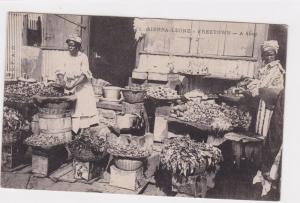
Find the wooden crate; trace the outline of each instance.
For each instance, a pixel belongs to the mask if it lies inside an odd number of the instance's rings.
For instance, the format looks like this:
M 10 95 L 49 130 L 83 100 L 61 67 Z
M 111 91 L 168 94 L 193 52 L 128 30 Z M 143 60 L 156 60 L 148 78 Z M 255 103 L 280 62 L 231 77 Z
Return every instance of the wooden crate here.
M 62 164 L 66 161 L 68 154 L 64 146 L 62 145 L 58 145 L 60 146 L 56 146 L 49 149 L 45 149 L 38 147 L 33 147 L 32 154 L 32 172 L 38 174 L 42 175 L 47 176 L 52 172 L 59 168 Z
M 105 166 L 103 163 L 99 162 L 83 162 L 75 160 L 73 161 L 74 177 L 75 179 L 79 180 L 83 179 L 84 180 L 89 181 L 95 178 L 99 178 L 103 177 L 104 169 L 105 171 Z
M 154 137 L 154 141 L 159 142 L 164 142 L 162 141 L 168 137 L 168 121 L 165 116 L 157 116 L 155 117 L 154 128 L 154 133 L 153 131 Z
M 132 104 L 125 102 L 123 102 L 122 105 L 122 109 L 123 113 L 128 114 L 136 114 L 141 115 L 143 114 L 145 110 L 144 103 L 138 103 Z
M 20 142 L 16 142 L 18 143 L 12 143 L 5 145 L 2 146 L 2 165 L 1 165 L 4 170 L 7 169 L 12 169 L 18 166 L 24 162 L 24 156 L 26 152 L 27 148 L 27 146 Z
M 206 195 L 206 193 L 208 189 L 207 187 L 207 183 L 206 174 L 198 174 L 200 175 L 196 175 L 184 177 L 179 181 L 173 174 L 172 179 L 172 191 L 176 192 L 181 193 L 195 197 L 200 197 L 198 196 L 205 197 Z
M 143 167 L 140 168 L 135 171 L 127 171 L 121 170 L 116 167 L 113 164 L 110 168 L 111 175 L 110 176 L 110 185 L 131 190 L 136 190 L 145 184 L 143 183 L 145 180 L 143 174 Z

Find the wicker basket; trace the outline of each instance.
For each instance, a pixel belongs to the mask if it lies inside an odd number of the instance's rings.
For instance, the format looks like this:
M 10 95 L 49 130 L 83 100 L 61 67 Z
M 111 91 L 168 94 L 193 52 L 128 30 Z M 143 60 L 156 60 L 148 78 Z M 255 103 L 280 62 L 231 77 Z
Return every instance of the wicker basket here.
M 76 160 L 84 162 L 94 161 L 98 161 L 103 159 L 107 154 L 107 152 L 105 148 L 104 151 L 100 151 L 92 148 L 92 147 L 85 143 L 80 140 L 76 140 L 76 139 L 67 145 L 72 155 Z M 82 149 L 78 150 L 78 145 L 81 143 L 81 144 L 86 147 L 79 147 Z
M 143 161 L 140 159 L 133 159 L 118 157 L 114 157 L 114 162 L 117 167 L 122 170 L 130 171 L 134 171 L 138 169 L 143 166 Z
M 122 90 L 122 91 L 124 98 L 125 102 L 132 103 L 139 103 L 143 102 L 146 95 L 146 91 L 144 90 L 133 90 L 126 89 Z
M 92 78 L 92 80 L 91 81 L 94 92 L 94 94 L 99 96 L 103 95 L 103 87 L 109 85 L 110 85 L 110 83 L 106 81 L 105 80 Z
M 98 96 L 102 96 L 103 94 L 103 86 L 101 85 L 92 85 L 94 92 L 94 94 Z

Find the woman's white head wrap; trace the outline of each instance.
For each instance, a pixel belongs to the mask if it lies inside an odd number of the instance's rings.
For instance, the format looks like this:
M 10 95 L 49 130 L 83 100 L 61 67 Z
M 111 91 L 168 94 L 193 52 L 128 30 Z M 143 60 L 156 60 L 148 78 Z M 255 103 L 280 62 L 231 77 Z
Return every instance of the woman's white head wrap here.
M 264 41 L 264 43 L 262 45 L 262 51 L 265 51 L 274 50 L 276 54 L 278 53 L 279 45 L 278 46 L 278 41 L 276 40 L 270 40 L 268 41 Z
M 68 43 L 70 41 L 74 41 L 80 44 L 82 43 L 82 41 L 80 37 L 75 35 L 71 35 L 67 38 L 66 43 Z

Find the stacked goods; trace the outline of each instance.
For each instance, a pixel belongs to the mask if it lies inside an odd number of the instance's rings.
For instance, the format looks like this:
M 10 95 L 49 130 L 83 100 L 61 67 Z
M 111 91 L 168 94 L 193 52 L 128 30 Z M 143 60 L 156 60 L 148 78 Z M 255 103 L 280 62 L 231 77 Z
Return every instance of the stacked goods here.
M 181 137 L 179 138 L 173 138 L 164 144 L 161 154 L 160 160 L 162 168 L 164 168 L 172 172 L 172 174 L 177 174 L 181 176 L 186 176 L 204 172 L 206 170 L 212 170 L 216 169 L 217 165 L 221 162 L 223 158 L 220 150 L 217 148 L 205 143 L 196 142 L 192 140 L 188 137 Z
M 40 83 L 32 83 L 22 82 L 18 82 L 18 83 L 6 85 L 5 86 L 4 92 L 6 102 L 7 101 L 11 101 L 26 102 L 34 95 L 38 94 L 42 88 L 42 84 Z
M 22 115 L 17 111 L 15 109 L 4 106 L 3 111 L 3 143 L 13 143 L 19 140 L 22 140 L 23 138 L 23 134 L 19 132 L 24 128 L 24 126 L 29 123 L 26 123 L 29 121 L 25 121 Z
M 248 129 L 251 121 L 251 117 L 248 112 L 244 112 L 235 107 L 231 107 L 226 105 L 220 105 L 209 102 L 189 101 L 184 104 L 172 107 L 170 116 L 185 122 L 189 122 L 202 124 L 208 126 L 212 126 L 216 130 L 228 130 L 232 127 L 239 127 L 243 128 Z
M 147 96 L 157 99 L 164 100 L 172 100 L 179 99 L 180 97 L 175 90 L 172 89 L 165 86 L 157 86 L 153 87 L 149 87 L 147 90 Z

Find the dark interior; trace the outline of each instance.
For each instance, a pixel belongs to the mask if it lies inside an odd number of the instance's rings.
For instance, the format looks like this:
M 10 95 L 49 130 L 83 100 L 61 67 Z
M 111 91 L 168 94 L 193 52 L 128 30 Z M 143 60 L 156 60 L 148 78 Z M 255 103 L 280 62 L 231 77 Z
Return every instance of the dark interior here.
M 128 81 L 128 77 L 131 76 L 132 70 L 134 69 L 136 52 L 136 42 L 134 38 L 133 22 L 133 18 L 107 17 L 91 17 L 90 55 L 91 70 L 95 78 L 100 78 L 105 80 L 116 86 L 122 86 L 126 85 Z

